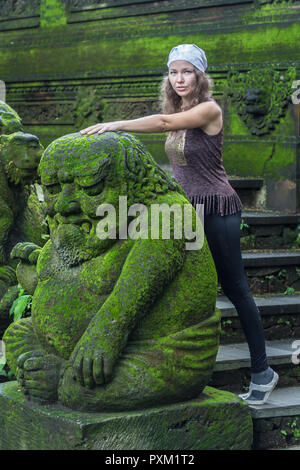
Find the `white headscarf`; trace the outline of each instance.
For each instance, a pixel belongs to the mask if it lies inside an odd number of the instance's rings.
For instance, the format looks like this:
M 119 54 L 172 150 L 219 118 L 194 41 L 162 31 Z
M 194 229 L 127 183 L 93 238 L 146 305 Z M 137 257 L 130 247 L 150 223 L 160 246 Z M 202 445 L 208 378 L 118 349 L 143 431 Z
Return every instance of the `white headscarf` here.
M 204 51 L 194 44 L 183 44 L 175 47 L 170 51 L 168 60 L 167 64 L 168 68 L 172 62 L 178 60 L 184 60 L 189 62 L 202 72 L 205 72 L 207 65 L 207 61 L 206 56 Z

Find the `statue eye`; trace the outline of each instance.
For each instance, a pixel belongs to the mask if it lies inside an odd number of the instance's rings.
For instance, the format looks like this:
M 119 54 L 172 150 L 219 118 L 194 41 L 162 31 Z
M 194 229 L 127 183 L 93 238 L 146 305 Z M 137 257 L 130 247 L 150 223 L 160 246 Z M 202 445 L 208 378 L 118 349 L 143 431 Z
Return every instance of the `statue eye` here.
M 80 187 L 81 190 L 86 194 L 90 196 L 94 196 L 100 194 L 102 191 L 104 187 L 104 180 L 99 182 L 94 185 L 87 187 Z
M 60 192 L 61 191 L 61 187 L 59 183 L 56 183 L 49 185 L 43 187 L 45 188 L 47 193 L 51 195 L 54 195 Z
M 39 148 L 39 144 L 37 143 L 31 142 L 33 143 L 29 143 L 28 146 L 30 148 L 35 148 L 33 149 Z

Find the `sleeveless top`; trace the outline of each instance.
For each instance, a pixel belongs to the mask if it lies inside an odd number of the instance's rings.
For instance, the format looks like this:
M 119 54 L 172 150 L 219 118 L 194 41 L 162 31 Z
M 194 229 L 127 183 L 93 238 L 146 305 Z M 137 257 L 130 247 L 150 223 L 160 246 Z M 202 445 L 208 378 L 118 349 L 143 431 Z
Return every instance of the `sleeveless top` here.
M 171 164 L 175 178 L 182 187 L 194 207 L 198 204 L 204 204 L 204 214 L 216 214 L 227 215 L 235 213 L 242 209 L 242 203 L 239 197 L 228 181 L 222 158 L 222 149 L 224 124 L 221 130 L 217 135 L 208 135 L 200 128 L 175 131 L 169 131 L 165 146 L 165 150 Z

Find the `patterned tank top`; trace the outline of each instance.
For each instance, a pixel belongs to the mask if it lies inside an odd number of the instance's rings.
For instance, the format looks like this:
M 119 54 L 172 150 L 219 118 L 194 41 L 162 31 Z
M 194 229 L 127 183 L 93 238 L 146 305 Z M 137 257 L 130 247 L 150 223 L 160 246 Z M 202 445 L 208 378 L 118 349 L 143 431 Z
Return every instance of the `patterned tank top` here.
M 179 182 L 194 207 L 198 204 L 204 204 L 204 214 L 217 214 L 226 215 L 233 214 L 242 209 L 242 203 L 239 197 L 228 181 L 222 158 L 223 130 L 223 125 L 221 131 L 215 135 L 208 135 L 200 128 L 175 131 L 169 131 L 165 146 L 166 153 L 170 161 L 173 171 L 175 179 Z

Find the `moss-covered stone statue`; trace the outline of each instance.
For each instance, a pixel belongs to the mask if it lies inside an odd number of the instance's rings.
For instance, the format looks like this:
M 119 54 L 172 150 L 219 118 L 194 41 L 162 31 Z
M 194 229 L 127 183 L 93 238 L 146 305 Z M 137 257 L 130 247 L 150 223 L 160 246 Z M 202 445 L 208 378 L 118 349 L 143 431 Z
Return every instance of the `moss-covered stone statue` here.
M 189 204 L 179 185 L 159 168 L 138 140 L 126 133 L 109 133 L 87 136 L 77 133 L 64 136 L 51 143 L 44 153 L 39 166 L 50 230 L 50 238 L 40 253 L 36 264 L 37 275 L 32 304 L 32 317 L 19 320 L 8 328 L 4 334 L 8 364 L 16 375 L 21 389 L 29 399 L 47 403 L 58 401 L 71 408 L 84 411 L 127 410 L 180 401 L 198 396 L 209 380 L 214 366 L 219 340 L 219 312 L 215 310 L 217 279 L 211 255 L 206 240 L 201 250 L 186 250 L 185 238 L 153 239 L 124 237 L 124 227 L 119 220 L 119 196 L 126 196 L 128 207 L 136 203 L 143 203 L 151 211 L 151 204 Z M 103 204 L 111 204 L 116 210 L 116 238 L 100 239 L 96 227 L 102 219 L 97 208 Z M 20 282 L 26 288 L 32 266 L 23 256 L 18 269 Z M 174 230 L 174 218 L 170 226 Z
M 27 240 L 39 245 L 45 244 L 42 235 L 47 231 L 43 216 L 36 192 L 32 190 L 30 186 L 37 178 L 37 168 L 42 154 L 43 148 L 37 136 L 23 132 L 21 120 L 17 113 L 8 105 L 0 101 L 0 300 L 0 339 L 3 332 L 3 326 L 9 323 L 8 312 L 12 302 L 17 295 L 15 268 L 16 262 L 10 258 L 10 253 L 13 247 L 17 242 Z
M 5 103 L 0 101 L 0 265 L 10 264 L 10 251 L 19 240 L 27 240 L 38 244 L 43 242 L 41 235 L 46 230 L 42 228 L 43 220 L 40 206 L 36 193 L 31 190 L 30 185 L 37 180 L 37 168 L 44 149 L 37 136 L 23 132 L 20 118 L 16 112 Z

